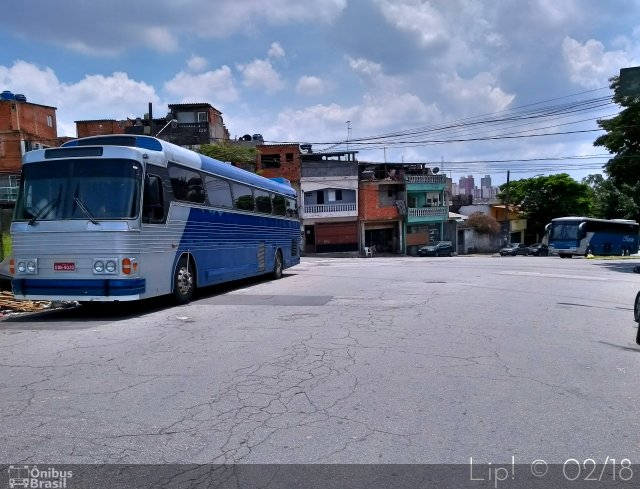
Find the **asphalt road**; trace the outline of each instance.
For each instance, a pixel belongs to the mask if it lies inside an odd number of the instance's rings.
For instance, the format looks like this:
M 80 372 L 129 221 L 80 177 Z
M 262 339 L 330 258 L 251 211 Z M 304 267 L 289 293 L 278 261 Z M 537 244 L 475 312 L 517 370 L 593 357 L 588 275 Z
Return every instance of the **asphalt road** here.
M 183 307 L 169 307 L 165 298 L 126 308 L 87 311 L 82 308 L 8 317 L 0 322 L 0 463 L 467 463 L 471 457 L 480 462 L 530 462 L 537 459 L 560 463 L 570 458 L 604 462 L 606 457 L 640 462 L 640 348 L 636 343 L 632 307 L 640 276 L 631 272 L 636 260 L 601 261 L 550 257 L 478 257 L 443 258 L 385 257 L 350 259 L 306 258 L 280 281 L 253 281 L 207 290 L 199 300 Z

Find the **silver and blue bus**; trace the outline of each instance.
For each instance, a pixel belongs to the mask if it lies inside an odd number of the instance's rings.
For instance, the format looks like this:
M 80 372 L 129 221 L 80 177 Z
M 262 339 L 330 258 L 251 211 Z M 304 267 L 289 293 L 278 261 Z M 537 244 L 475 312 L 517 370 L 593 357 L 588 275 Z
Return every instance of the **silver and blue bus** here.
M 569 258 L 573 256 L 585 256 L 589 254 L 604 256 L 637 254 L 639 246 L 639 225 L 636 221 L 617 219 L 610 220 L 581 217 L 562 217 L 554 219 L 547 225 L 549 253 L 558 255 L 562 258 Z
M 265 274 L 280 278 L 284 270 L 299 263 L 300 226 L 297 210 L 296 192 L 285 179 L 268 179 L 176 145 L 148 136 L 113 135 L 76 139 L 56 148 L 32 151 L 24 155 L 19 193 L 11 226 L 13 253 L 10 263 L 13 293 L 17 299 L 80 301 L 129 301 L 172 294 L 180 305 L 192 299 L 197 288 Z

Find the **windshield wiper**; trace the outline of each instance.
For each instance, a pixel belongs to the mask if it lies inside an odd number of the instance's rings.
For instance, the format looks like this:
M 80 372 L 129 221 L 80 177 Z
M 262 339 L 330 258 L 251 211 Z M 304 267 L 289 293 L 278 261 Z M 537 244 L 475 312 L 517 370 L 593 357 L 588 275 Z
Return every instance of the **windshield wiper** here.
M 81 200 L 76 196 L 75 198 L 74 196 L 74 201 L 82 211 L 94 225 L 98 225 L 99 223 L 98 222 L 93 216 Z
M 35 213 L 28 223 L 30 225 L 34 225 L 39 218 L 45 219 L 58 205 L 60 201 L 60 198 L 55 198 L 46 204 L 39 210 Z

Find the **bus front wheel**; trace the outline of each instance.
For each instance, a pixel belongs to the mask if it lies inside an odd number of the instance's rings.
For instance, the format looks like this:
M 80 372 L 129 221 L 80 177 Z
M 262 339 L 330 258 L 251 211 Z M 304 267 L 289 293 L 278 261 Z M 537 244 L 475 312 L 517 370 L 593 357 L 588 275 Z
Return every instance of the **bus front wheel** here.
M 195 286 L 194 269 L 192 264 L 187 257 L 183 256 L 179 260 L 174 273 L 174 287 L 173 294 L 177 303 L 181 305 L 190 302 L 193 297 L 195 290 Z
M 282 278 L 283 274 L 283 262 L 282 253 L 280 250 L 276 250 L 274 259 L 274 263 L 273 278 L 276 280 Z

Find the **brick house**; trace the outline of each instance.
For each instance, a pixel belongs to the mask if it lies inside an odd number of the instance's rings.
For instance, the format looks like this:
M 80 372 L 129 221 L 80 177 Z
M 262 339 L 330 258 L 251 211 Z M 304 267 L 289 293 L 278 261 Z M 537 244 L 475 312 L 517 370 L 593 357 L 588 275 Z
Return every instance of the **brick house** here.
M 19 176 L 20 178 L 22 156 L 29 150 L 59 146 L 56 123 L 56 108 L 28 102 L 24 95 L 15 95 L 7 90 L 0 94 L 0 205 L 6 205 L 16 201 Z

